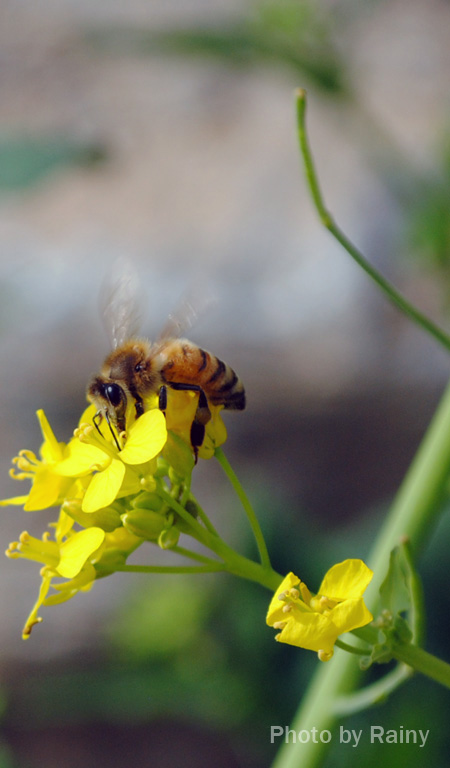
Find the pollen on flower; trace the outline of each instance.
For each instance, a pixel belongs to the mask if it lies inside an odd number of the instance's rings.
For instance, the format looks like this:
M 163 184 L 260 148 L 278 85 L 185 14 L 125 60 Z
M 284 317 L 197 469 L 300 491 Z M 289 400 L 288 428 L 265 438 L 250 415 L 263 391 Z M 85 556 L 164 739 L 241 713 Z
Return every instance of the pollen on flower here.
M 16 465 L 20 470 L 25 471 L 29 471 L 33 472 L 38 465 L 39 465 L 39 461 L 36 456 L 33 452 L 29 450 L 24 449 L 19 452 L 18 456 L 13 459 L 12 463 Z
M 282 609 L 283 613 L 288 613 L 292 611 L 292 605 L 290 604 L 285 604 Z
M 19 546 L 19 542 L 11 542 L 5 552 L 6 556 L 12 559 L 21 557 L 20 556 L 20 554 L 17 550 L 18 546 Z
M 76 438 L 82 441 L 90 435 L 94 431 L 94 427 L 91 425 L 86 423 L 82 423 L 74 430 L 73 434 L 74 438 Z
M 292 588 L 289 590 L 289 594 L 292 599 L 297 599 L 300 597 L 300 593 L 298 589 L 294 588 Z
M 318 657 L 320 661 L 325 662 L 329 661 L 332 657 L 334 655 L 334 651 L 332 649 L 331 651 L 319 650 L 318 653 Z
M 274 629 L 277 629 L 282 630 L 286 627 L 287 623 L 288 622 L 278 621 L 273 624 Z

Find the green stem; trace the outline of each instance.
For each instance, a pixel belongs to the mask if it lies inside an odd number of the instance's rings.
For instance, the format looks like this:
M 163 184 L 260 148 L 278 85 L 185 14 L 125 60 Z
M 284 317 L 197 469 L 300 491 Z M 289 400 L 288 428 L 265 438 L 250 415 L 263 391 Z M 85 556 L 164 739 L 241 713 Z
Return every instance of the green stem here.
M 338 638 L 335 642 L 335 646 L 343 650 L 353 654 L 360 655 L 368 655 L 368 648 L 364 649 L 350 645 L 343 641 Z
M 450 351 L 450 336 L 409 302 L 386 278 L 368 262 L 362 254 L 339 228 L 325 205 L 319 184 L 310 148 L 305 124 L 306 110 L 306 92 L 302 89 L 296 90 L 298 138 L 305 168 L 306 176 L 311 195 L 318 214 L 322 223 L 347 252 L 399 309 L 415 323 L 432 336 L 443 346 Z
M 137 565 L 124 565 L 115 568 L 115 571 L 125 572 L 148 573 L 167 573 L 176 574 L 199 573 L 204 573 L 222 571 L 226 570 L 225 564 L 219 563 L 213 563 L 212 560 L 210 565 L 186 566 L 159 566 Z
M 216 448 L 215 455 L 223 470 L 241 502 L 250 524 L 258 549 L 262 566 L 267 568 L 271 568 L 270 559 L 263 535 L 259 523 L 252 506 L 241 484 L 224 454 L 221 448 Z
M 196 521 L 170 494 L 158 488 L 157 492 L 166 502 L 190 527 L 191 531 L 190 535 L 221 558 L 224 562 L 224 570 L 240 577 L 260 584 L 273 591 L 279 586 L 283 577 L 270 567 L 252 561 L 236 552 L 217 536 L 212 534 Z
M 208 531 L 214 535 L 219 536 L 218 532 L 211 522 L 209 518 L 203 509 L 198 503 L 196 499 L 191 495 L 190 497 L 195 504 L 197 512 L 198 517 L 201 519 Z M 181 502 L 182 504 L 182 499 Z
M 398 660 L 403 662 L 411 667 L 417 672 L 421 673 L 449 688 L 450 688 L 450 664 L 447 663 L 413 644 L 400 644 L 394 646 L 393 651 L 394 657 Z
M 184 557 L 195 560 L 199 562 L 207 565 L 211 564 L 216 566 L 217 561 L 213 560 L 198 553 L 177 545 L 170 548 L 170 551 L 174 552 L 183 556 Z

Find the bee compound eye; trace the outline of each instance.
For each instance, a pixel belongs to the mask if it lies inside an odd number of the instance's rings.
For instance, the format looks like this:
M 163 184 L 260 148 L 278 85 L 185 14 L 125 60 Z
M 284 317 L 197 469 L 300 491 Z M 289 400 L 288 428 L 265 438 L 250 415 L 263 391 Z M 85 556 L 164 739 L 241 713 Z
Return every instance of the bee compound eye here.
M 117 384 L 111 383 L 113 384 L 106 384 L 104 387 L 104 395 L 111 405 L 116 408 L 122 403 L 123 399 L 123 391 L 121 387 Z

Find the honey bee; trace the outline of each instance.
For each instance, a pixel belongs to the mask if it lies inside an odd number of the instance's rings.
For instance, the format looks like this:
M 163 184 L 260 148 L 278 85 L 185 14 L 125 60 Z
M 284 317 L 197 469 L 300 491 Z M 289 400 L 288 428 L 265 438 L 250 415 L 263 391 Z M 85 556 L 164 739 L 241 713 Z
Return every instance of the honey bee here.
M 119 447 L 113 428 L 120 434 L 125 431 L 127 409 L 130 403 L 134 404 L 136 419 L 144 413 L 146 398 L 157 393 L 159 400 L 159 407 L 164 413 L 167 407 L 167 389 L 198 392 L 198 403 L 190 431 L 190 438 L 195 460 L 205 437 L 205 428 L 211 417 L 210 405 L 220 405 L 229 410 L 244 410 L 246 402 L 244 386 L 238 376 L 229 365 L 211 353 L 180 336 L 192 323 L 196 315 L 191 301 L 185 298 L 176 314 L 172 315 L 158 340 L 153 343 L 135 336 L 134 329 L 136 318 L 132 303 L 134 291 L 129 279 L 121 278 L 110 293 L 104 308 L 104 315 L 108 322 L 114 349 L 106 358 L 99 373 L 92 378 L 87 387 L 87 399 L 97 406 L 96 423 L 105 418 L 110 428 L 117 446 Z

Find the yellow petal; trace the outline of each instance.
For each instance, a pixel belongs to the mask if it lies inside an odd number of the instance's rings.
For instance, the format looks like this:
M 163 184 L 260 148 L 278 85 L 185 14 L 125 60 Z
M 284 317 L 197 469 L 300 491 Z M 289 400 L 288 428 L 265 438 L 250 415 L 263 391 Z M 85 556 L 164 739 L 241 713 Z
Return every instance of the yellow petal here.
M 64 459 L 57 464 L 55 471 L 60 475 L 72 477 L 77 477 L 90 473 L 94 465 L 101 466 L 106 463 L 109 459 L 107 454 L 97 447 L 88 443 L 84 443 L 74 437 L 69 443 L 65 452 Z
M 162 450 L 167 438 L 167 433 L 164 415 L 156 408 L 145 413 L 137 419 L 130 429 L 128 438 L 125 446 L 119 455 L 123 462 L 133 465 L 144 463 L 157 456 Z
M 279 599 L 279 595 L 284 592 L 299 584 L 300 579 L 291 572 L 283 579 L 283 580 L 275 592 L 270 604 L 265 622 L 272 627 L 274 622 L 281 620 L 279 615 L 283 608 L 284 602 Z
M 312 612 L 308 613 L 296 613 L 295 617 L 288 618 L 286 626 L 277 637 L 279 641 L 310 650 L 317 651 L 322 650 L 331 651 L 339 633 L 338 630 L 328 616 Z
M 342 634 L 357 628 L 364 626 L 372 621 L 373 617 L 367 608 L 362 598 L 352 600 L 345 600 L 334 607 L 329 614 L 330 618 L 339 630 L 338 634 Z
M 329 569 L 324 578 L 318 592 L 319 595 L 325 595 L 333 600 L 354 599 L 361 597 L 373 577 L 373 572 L 366 566 L 364 562 L 358 559 L 349 559 L 335 565 Z
M 82 504 L 82 512 L 94 512 L 100 508 L 108 506 L 115 500 L 120 489 L 125 472 L 125 467 L 123 463 L 117 459 L 113 459 L 109 467 L 102 471 L 94 474 L 86 491 Z
M 221 446 L 227 439 L 227 431 L 224 423 L 222 419 L 222 412 L 223 406 L 212 406 L 211 409 L 212 417 L 206 426 L 205 437 L 204 441 L 199 450 L 199 457 L 203 459 L 210 459 L 214 454 L 215 448 Z
M 96 578 L 96 571 L 92 564 L 87 561 L 78 575 L 72 579 L 64 582 L 56 583 L 51 584 L 56 593 L 45 599 L 44 604 L 46 606 L 60 604 L 74 597 L 80 590 L 85 592 L 91 589 Z
M 100 528 L 91 527 L 83 530 L 70 537 L 60 548 L 61 554 L 61 558 L 57 568 L 58 573 L 62 576 L 70 579 L 76 576 L 80 572 L 89 556 L 99 548 L 103 541 L 106 533 Z
M 15 505 L 23 506 L 27 501 L 28 499 L 28 495 L 24 495 L 26 496 L 21 496 L 13 497 L 8 499 L 0 500 L 0 506 L 4 506 Z
M 41 454 L 44 460 L 49 463 L 59 461 L 62 457 L 62 448 L 64 444 L 59 444 L 42 409 L 39 409 L 36 413 L 44 439 L 44 443 L 41 448 Z
M 97 410 L 95 404 L 90 404 L 85 410 L 81 416 L 79 420 L 79 425 L 84 424 L 93 424 L 93 419 Z
M 52 468 L 47 468 L 43 463 L 36 473 L 34 481 L 27 500 L 24 506 L 24 511 L 34 511 L 44 509 L 55 505 L 63 492 L 71 483 L 71 481 L 56 474 Z
M 65 511 L 61 509 L 58 520 L 55 526 L 55 538 L 57 542 L 61 542 L 63 538 L 67 536 L 72 529 L 74 524 L 74 520 L 67 515 Z

